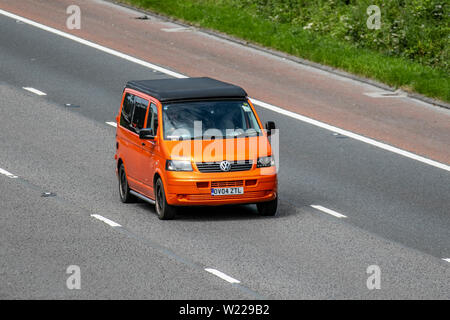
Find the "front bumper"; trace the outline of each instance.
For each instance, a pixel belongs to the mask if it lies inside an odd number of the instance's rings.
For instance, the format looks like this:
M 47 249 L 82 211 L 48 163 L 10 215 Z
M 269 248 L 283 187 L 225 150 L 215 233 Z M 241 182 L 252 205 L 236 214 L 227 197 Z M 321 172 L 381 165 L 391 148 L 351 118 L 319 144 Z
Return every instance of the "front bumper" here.
M 166 171 L 166 181 L 165 185 L 167 202 L 171 205 L 187 206 L 194 205 L 209 205 L 207 206 L 234 204 L 245 204 L 269 201 L 275 199 L 277 195 L 277 176 L 275 166 L 270 168 L 256 169 L 241 172 L 213 173 L 187 172 L 176 172 Z M 244 194 L 236 195 L 211 196 L 211 188 L 213 182 L 222 186 L 244 186 Z M 234 181 L 238 184 L 233 185 Z

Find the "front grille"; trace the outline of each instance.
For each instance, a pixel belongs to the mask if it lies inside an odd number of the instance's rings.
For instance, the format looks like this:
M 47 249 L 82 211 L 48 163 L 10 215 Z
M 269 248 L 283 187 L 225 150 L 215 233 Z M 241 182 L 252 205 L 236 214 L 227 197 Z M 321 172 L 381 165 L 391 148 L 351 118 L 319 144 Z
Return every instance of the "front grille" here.
M 220 163 L 222 162 L 197 162 L 196 165 L 199 171 L 203 173 L 205 173 L 224 172 L 220 168 Z M 226 172 L 247 171 L 251 169 L 253 164 L 254 163 L 250 160 L 247 160 L 243 161 L 237 161 L 231 162 L 231 166 L 230 170 Z
M 243 180 L 237 180 L 235 181 L 212 181 L 211 183 L 211 187 L 219 188 L 222 187 L 242 187 L 244 184 Z

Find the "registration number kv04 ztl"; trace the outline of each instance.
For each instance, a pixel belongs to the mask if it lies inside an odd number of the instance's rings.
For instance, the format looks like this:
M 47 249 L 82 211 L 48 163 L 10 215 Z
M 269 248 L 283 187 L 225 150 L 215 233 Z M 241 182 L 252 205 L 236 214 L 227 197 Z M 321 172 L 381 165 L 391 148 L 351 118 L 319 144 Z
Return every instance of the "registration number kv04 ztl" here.
M 211 195 L 214 196 L 233 195 L 244 194 L 244 188 L 242 187 L 230 187 L 226 188 L 211 188 Z

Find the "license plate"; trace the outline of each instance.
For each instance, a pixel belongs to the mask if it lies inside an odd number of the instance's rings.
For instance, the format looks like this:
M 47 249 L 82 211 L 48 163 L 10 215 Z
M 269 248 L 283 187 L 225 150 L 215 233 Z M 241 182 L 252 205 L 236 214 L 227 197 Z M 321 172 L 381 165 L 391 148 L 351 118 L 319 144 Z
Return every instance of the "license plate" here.
M 244 194 L 244 188 L 242 187 L 230 187 L 226 188 L 211 188 L 211 195 L 214 196 L 229 195 Z

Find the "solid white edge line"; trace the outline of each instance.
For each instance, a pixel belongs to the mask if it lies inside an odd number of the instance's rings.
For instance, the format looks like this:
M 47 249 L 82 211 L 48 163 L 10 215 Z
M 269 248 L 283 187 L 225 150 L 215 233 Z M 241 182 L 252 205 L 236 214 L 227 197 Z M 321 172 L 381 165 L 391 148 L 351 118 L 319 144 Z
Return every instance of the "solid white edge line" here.
M 97 214 L 92 214 L 91 217 L 93 217 L 111 226 L 112 227 L 121 227 L 121 225 L 109 219 Z
M 450 263 L 450 258 L 445 258 L 441 259 L 443 260 Z
M 240 283 L 240 281 L 231 277 L 220 271 L 212 268 L 205 268 L 204 270 L 226 281 L 230 283 Z
M 188 77 L 181 74 L 144 61 L 108 48 L 78 37 L 44 25 L 20 16 L 14 14 L 0 9 L 0 14 L 25 23 L 60 36 L 80 43 L 115 56 L 119 57 L 143 66 L 159 71 L 177 78 L 186 78 Z
M 117 123 L 115 122 L 107 122 L 105 123 L 111 126 L 116 127 L 117 127 Z
M 259 106 L 284 115 L 310 124 L 331 131 L 338 133 L 368 144 L 403 156 L 450 172 L 450 166 L 415 154 L 392 146 L 354 133 L 313 119 L 252 98 L 249 99 L 254 103 Z M 126 60 L 163 73 L 176 78 L 189 78 L 186 76 L 136 58 L 128 55 L 83 39 L 36 22 L 0 9 L 0 14 L 55 34 L 77 42 Z
M 348 217 L 344 215 L 335 211 L 324 207 L 319 205 L 311 205 L 311 207 L 326 213 L 336 217 L 339 218 L 346 218 Z
M 31 87 L 23 87 L 23 89 L 33 93 L 40 96 L 46 96 L 47 94 L 41 91 Z
M 1 168 L 0 169 L 0 174 L 4 175 L 10 178 L 17 178 L 19 177 Z
M 450 171 L 450 166 L 438 162 L 415 154 L 392 146 L 360 135 L 313 119 L 306 117 L 301 115 L 261 101 L 255 99 L 249 98 L 253 103 L 267 109 L 313 125 L 321 128 L 347 136 L 351 138 L 365 143 L 403 156 L 447 171 Z

